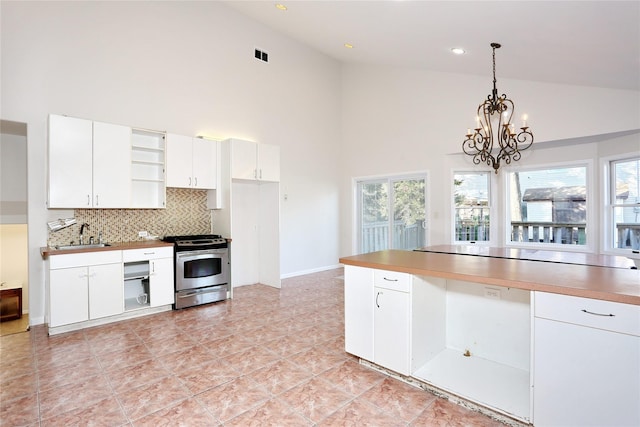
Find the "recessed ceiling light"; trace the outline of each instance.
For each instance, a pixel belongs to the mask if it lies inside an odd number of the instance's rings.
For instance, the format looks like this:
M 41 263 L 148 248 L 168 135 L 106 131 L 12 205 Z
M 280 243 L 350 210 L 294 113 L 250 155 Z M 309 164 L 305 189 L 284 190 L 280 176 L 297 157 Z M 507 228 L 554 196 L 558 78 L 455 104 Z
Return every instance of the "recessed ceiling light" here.
M 284 4 L 278 3 L 274 5 L 276 6 L 275 7 L 280 10 L 285 11 L 287 10 L 287 8 Z
M 350 49 L 354 48 L 353 47 L 353 45 L 349 43 L 344 43 L 344 47 Z
M 457 55 L 461 55 L 466 53 L 466 51 L 462 48 L 457 47 L 455 48 L 451 48 L 451 52 Z

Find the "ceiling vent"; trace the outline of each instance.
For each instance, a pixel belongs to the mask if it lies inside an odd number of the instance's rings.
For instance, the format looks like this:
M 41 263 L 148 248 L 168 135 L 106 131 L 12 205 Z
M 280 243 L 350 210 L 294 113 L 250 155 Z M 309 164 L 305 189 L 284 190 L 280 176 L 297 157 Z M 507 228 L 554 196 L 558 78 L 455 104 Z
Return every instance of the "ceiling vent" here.
M 268 56 L 270 55 L 266 52 L 256 48 L 254 52 L 254 57 L 257 59 L 266 63 L 270 62 L 269 61 Z

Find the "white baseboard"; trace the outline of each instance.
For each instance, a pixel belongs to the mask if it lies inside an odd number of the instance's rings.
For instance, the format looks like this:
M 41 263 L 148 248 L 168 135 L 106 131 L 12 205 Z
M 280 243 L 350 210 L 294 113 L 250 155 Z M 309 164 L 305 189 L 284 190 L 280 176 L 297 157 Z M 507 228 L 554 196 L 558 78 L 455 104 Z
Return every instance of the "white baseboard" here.
M 305 275 L 329 270 L 341 268 L 343 264 L 334 264 L 336 265 L 326 266 L 322 267 L 313 269 L 305 270 L 281 275 L 281 279 L 283 279 Z

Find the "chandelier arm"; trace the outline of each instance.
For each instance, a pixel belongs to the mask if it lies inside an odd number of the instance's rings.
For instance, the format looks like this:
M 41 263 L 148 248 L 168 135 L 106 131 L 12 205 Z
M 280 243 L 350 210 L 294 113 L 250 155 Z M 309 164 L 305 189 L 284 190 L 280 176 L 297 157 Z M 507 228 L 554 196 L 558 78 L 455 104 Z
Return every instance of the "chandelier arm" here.
M 492 92 L 483 103 L 478 106 L 475 132 L 468 131 L 467 138 L 463 143 L 463 153 L 472 156 L 474 164 L 485 163 L 493 168 L 497 175 L 502 160 L 506 164 L 520 160 L 521 152 L 531 147 L 533 140 L 533 134 L 525 124 L 520 128 L 520 132 L 516 134 L 512 120 L 515 108 L 514 104 L 504 93 L 498 96 L 496 73 L 495 49 L 502 47 L 497 43 L 491 43 L 492 50 L 493 82 Z M 494 148 L 498 153 L 493 154 Z

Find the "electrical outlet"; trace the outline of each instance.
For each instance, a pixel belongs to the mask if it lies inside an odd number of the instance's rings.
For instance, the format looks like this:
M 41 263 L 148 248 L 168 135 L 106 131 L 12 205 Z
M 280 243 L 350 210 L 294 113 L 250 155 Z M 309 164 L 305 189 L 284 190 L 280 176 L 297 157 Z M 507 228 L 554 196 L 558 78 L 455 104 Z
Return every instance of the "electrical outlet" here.
M 139 237 L 146 237 L 148 236 L 148 232 L 146 231 L 139 231 L 138 234 Z
M 485 287 L 484 290 L 484 296 L 488 298 L 500 300 L 501 298 L 501 291 L 498 289 Z

